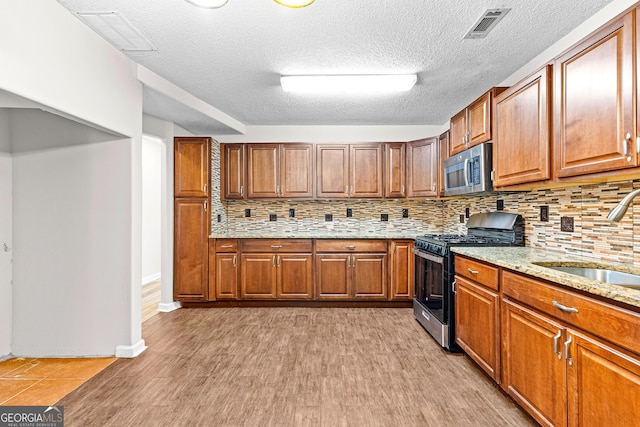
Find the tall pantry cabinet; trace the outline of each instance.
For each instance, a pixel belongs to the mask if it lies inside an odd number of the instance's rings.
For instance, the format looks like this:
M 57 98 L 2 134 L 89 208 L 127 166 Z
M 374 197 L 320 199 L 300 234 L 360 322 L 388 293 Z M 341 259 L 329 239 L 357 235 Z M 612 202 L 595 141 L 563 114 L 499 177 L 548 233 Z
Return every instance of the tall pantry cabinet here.
M 206 301 L 208 297 L 208 237 L 210 233 L 210 163 L 211 138 L 205 137 L 175 137 L 174 142 L 174 296 L 174 300 L 187 301 Z

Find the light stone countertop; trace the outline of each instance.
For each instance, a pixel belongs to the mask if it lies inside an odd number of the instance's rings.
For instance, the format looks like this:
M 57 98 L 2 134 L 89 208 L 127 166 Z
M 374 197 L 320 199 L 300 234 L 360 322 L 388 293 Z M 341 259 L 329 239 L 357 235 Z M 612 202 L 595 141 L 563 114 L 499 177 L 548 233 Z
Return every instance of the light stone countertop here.
M 532 276 L 610 299 L 636 307 L 640 310 L 640 290 L 625 287 L 585 278 L 572 274 L 555 270 L 535 264 L 542 263 L 553 266 L 577 266 L 609 269 L 627 273 L 640 275 L 640 269 L 628 264 L 605 262 L 546 250 L 524 247 L 453 247 L 452 252 Z
M 341 233 L 320 233 L 316 232 L 310 233 L 299 232 L 291 233 L 272 233 L 266 232 L 262 233 L 251 232 L 247 233 L 219 234 L 211 234 L 208 238 L 217 239 L 352 239 L 356 240 L 363 239 L 391 239 L 414 240 L 418 233 L 414 232 L 409 235 L 405 232 L 391 233 L 355 233 L 351 234 Z

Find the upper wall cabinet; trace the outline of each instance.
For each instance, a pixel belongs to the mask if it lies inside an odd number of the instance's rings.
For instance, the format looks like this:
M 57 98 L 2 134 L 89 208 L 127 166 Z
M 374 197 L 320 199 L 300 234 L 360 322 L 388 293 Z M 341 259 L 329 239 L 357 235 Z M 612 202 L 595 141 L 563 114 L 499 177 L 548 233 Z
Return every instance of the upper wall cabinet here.
M 385 143 L 385 181 L 384 196 L 394 198 L 402 198 L 406 196 L 406 143 L 403 142 Z
M 445 183 L 444 176 L 444 161 L 449 155 L 450 131 L 446 131 L 439 136 L 438 157 L 438 196 L 444 196 L 444 187 Z
M 221 183 L 223 188 L 221 192 L 222 199 L 242 199 L 246 198 L 245 187 L 245 144 L 221 144 Z
M 492 137 L 492 105 L 494 97 L 506 89 L 501 87 L 495 87 L 490 90 L 481 96 L 463 110 L 450 119 L 450 134 L 449 157 L 464 150 L 484 142 L 490 141 Z
M 425 139 L 413 141 L 407 143 L 407 162 L 408 166 L 407 181 L 407 197 L 433 197 L 438 196 L 438 184 L 439 162 L 438 150 L 439 138 L 434 137 Z
M 495 98 L 494 115 L 493 161 L 495 173 L 494 178 L 494 186 L 500 187 L 546 180 L 551 178 L 550 174 L 551 98 L 552 66 L 548 65 L 510 88 Z
M 205 197 L 208 195 L 209 175 L 210 147 L 211 139 L 206 137 L 178 137 L 174 139 L 174 171 L 175 175 L 174 190 L 175 197 Z
M 562 55 L 555 59 L 554 129 L 555 163 L 556 177 L 568 177 L 589 174 L 637 166 L 637 159 L 633 111 L 634 65 L 634 37 L 633 24 L 634 12 L 630 12 L 609 24 Z
M 247 144 L 247 197 L 252 198 L 313 198 L 313 144 Z
M 361 198 L 383 197 L 383 144 L 379 143 L 374 144 L 332 145 L 317 145 L 317 198 L 345 198 L 349 197 Z

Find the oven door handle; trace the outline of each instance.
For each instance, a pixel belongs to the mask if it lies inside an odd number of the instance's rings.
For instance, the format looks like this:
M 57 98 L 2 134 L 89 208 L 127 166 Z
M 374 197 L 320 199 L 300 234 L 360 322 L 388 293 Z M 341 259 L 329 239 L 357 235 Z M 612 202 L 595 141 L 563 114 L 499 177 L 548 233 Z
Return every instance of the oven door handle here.
M 428 254 L 416 248 L 411 249 L 415 255 L 420 257 L 434 262 L 439 264 L 443 264 L 443 258 Z

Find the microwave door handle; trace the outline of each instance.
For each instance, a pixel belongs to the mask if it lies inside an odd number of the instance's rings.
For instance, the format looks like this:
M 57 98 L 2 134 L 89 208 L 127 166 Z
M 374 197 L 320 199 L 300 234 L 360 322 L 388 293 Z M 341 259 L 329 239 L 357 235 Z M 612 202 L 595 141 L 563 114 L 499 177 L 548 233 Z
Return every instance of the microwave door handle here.
M 465 159 L 464 162 L 464 174 L 465 186 L 468 187 L 470 186 L 469 180 L 468 167 L 469 163 L 469 159 Z

